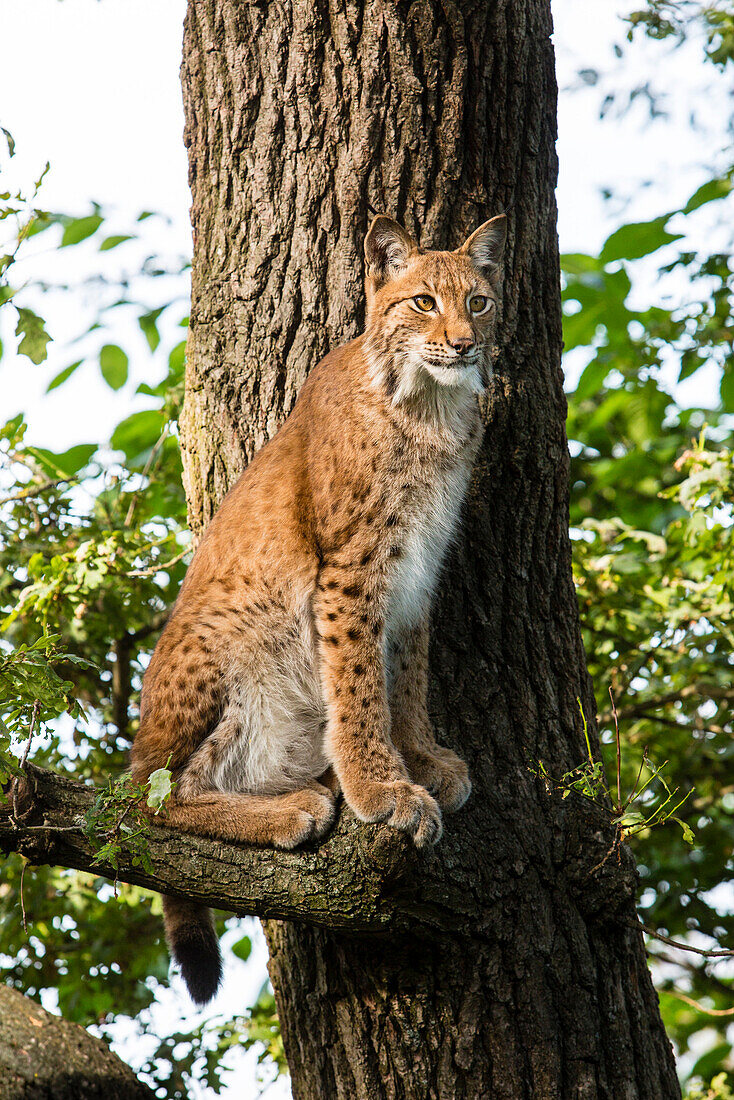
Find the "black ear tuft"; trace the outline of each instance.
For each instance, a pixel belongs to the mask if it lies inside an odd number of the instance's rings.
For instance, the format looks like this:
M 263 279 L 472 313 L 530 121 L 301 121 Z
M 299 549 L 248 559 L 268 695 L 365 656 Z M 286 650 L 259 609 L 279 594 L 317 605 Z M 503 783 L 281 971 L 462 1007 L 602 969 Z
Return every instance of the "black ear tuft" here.
M 385 215 L 378 215 L 373 221 L 367 234 L 364 246 L 368 277 L 372 278 L 378 289 L 405 268 L 409 256 L 417 250 L 417 245 L 410 235 L 397 222 Z
M 507 228 L 507 215 L 501 214 L 484 223 L 474 231 L 457 252 L 467 255 L 478 268 L 487 271 L 492 271 L 501 265 L 505 245 Z

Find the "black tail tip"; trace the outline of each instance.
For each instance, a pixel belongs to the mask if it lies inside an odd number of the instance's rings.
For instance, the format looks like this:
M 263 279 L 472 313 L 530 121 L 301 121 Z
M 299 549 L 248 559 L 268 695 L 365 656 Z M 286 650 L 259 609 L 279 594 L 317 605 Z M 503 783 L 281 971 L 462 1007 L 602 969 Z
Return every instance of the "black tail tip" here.
M 222 965 L 221 956 L 217 940 L 208 928 L 188 929 L 190 934 L 184 937 L 178 937 L 174 947 L 174 957 L 179 966 L 190 996 L 197 1006 L 206 1005 L 216 995 L 222 980 Z

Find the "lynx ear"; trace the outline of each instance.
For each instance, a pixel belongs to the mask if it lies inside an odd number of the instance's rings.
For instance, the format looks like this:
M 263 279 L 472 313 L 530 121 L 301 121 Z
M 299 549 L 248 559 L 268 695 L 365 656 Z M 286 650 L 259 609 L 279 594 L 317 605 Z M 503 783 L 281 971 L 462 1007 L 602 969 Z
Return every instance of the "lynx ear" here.
M 473 232 L 457 252 L 467 255 L 478 268 L 489 272 L 500 266 L 506 240 L 507 220 L 506 215 L 500 214 L 486 222 Z
M 373 221 L 365 239 L 364 249 L 368 275 L 374 282 L 376 289 L 383 285 L 405 268 L 409 256 L 417 250 L 417 245 L 410 235 L 397 222 L 385 215 L 378 215 Z

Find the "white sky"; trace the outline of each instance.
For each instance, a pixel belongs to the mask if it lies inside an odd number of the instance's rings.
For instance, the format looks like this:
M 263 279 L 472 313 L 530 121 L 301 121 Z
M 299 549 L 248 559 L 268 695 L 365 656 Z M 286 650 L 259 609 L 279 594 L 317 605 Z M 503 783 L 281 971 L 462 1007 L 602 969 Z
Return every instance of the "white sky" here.
M 185 0 L 0 0 L 0 122 L 15 136 L 18 151 L 2 189 L 25 185 L 51 162 L 40 200 L 45 207 L 84 215 L 93 199 L 114 213 L 110 232 L 125 232 L 140 209 L 165 213 L 171 222 L 147 220 L 145 246 L 130 245 L 106 254 L 111 271 L 134 267 L 147 250 L 167 255 L 188 254 L 190 243 L 186 157 L 181 138 L 183 122 L 178 72 Z M 571 92 L 579 68 L 596 68 L 618 87 L 622 84 L 611 46 L 625 37 L 619 15 L 633 6 L 616 0 L 554 0 L 559 77 L 559 231 L 562 251 L 593 251 L 619 222 L 651 217 L 681 204 L 706 177 L 706 167 L 719 161 L 724 141 L 725 109 L 719 82 L 703 72 L 696 43 L 672 54 L 668 48 L 644 41 L 633 48 L 622 79 L 627 89 L 651 79 L 665 91 L 670 118 L 651 125 L 641 102 L 621 121 L 598 121 L 599 90 Z M 43 303 L 53 337 L 48 363 L 36 368 L 24 357 L 6 356 L 0 368 L 0 419 L 23 409 L 29 417 L 29 440 L 59 449 L 81 441 L 103 440 L 126 414 L 147 404 L 133 393 L 138 382 L 161 373 L 163 364 L 151 359 L 141 336 L 121 319 L 117 335 L 132 355 L 130 382 L 116 395 L 103 383 L 94 364 L 86 364 L 68 384 L 44 398 L 49 379 L 78 356 L 63 346 L 80 331 L 93 302 L 82 302 L 71 316 L 67 300 Z M 262 942 L 252 962 L 231 966 L 228 982 L 214 1009 L 219 1012 L 240 1011 L 259 988 L 265 974 Z M 83 275 L 97 254 L 92 244 L 30 261 L 28 270 Z M 254 1095 L 251 1060 L 229 1093 L 241 1100 Z M 710 125 L 696 134 L 685 123 L 693 107 L 702 107 Z M 174 1028 L 184 998 L 167 997 L 162 1016 Z M 703 213 L 700 233 L 720 232 L 715 214 Z M 611 183 L 624 201 L 603 202 L 599 189 Z M 160 287 L 159 305 L 172 293 L 171 284 Z M 645 294 L 653 289 L 654 275 L 641 279 Z M 0 333 L 12 345 L 7 320 Z M 279 1085 L 267 1097 L 288 1095 Z

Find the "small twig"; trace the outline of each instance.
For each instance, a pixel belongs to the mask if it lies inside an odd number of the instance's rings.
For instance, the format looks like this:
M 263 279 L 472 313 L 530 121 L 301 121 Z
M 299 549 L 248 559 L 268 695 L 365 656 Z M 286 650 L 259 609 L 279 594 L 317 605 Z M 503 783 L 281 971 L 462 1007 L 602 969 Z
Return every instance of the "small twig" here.
M 624 921 L 630 927 L 636 928 L 670 946 L 708 958 L 734 958 L 734 950 L 726 949 L 703 949 L 671 939 L 646 925 L 639 921 Z
M 702 681 L 687 685 L 679 690 L 631 704 L 618 710 L 618 719 L 632 719 L 642 716 L 649 716 L 651 720 L 656 720 L 648 712 L 676 702 L 681 702 L 699 696 L 717 700 L 734 701 L 734 689 L 707 682 Z M 607 724 L 612 716 L 605 712 L 598 716 L 600 724 Z
M 734 1016 L 734 1007 L 727 1009 L 709 1009 L 685 994 L 681 993 L 676 990 L 669 989 L 662 991 L 680 1000 L 693 1007 L 698 1011 L 712 1017 L 727 1017 Z
M 627 809 L 637 794 L 637 790 L 643 770 L 647 760 L 648 749 L 645 745 L 643 752 L 639 769 L 635 782 L 630 794 L 621 809 L 622 814 Z
M 28 736 L 20 763 L 20 770 L 25 771 L 30 748 L 32 741 L 35 726 L 41 706 L 40 700 L 36 699 L 34 702 L 30 721 L 29 725 Z M 13 821 L 17 826 L 18 820 L 18 807 L 17 803 L 18 793 L 18 785 L 16 780 L 13 785 Z
M 590 877 L 602 868 L 611 855 L 616 851 L 619 857 L 622 838 L 622 829 L 618 824 L 615 828 L 615 835 L 612 844 L 600 861 L 588 872 L 587 877 Z
M 19 891 L 19 895 L 22 917 L 22 923 L 24 934 L 27 934 L 27 919 L 23 893 L 24 885 L 24 877 L 26 868 L 28 864 L 28 860 L 23 857 L 23 863 L 21 873 Z
M 621 790 L 621 744 L 618 717 L 615 701 L 613 695 L 611 683 L 608 688 L 612 708 L 612 712 L 614 719 L 616 751 L 617 800 L 617 812 L 622 813 Z
M 29 728 L 28 737 L 21 760 L 20 766 L 22 770 L 25 770 L 28 757 L 29 751 L 34 733 L 34 728 L 37 720 L 41 704 L 37 698 L 34 702 Z
M 708 970 L 706 962 L 701 967 L 693 961 L 685 958 L 675 958 L 668 953 L 651 949 L 651 944 L 646 944 L 646 951 L 647 957 L 656 962 L 663 962 L 681 969 L 694 976 L 697 981 L 703 980 L 715 990 L 730 998 L 731 995 L 731 986 Z
M 140 577 L 153 575 L 162 571 L 177 563 L 190 551 L 190 547 L 187 547 L 173 558 L 166 562 L 162 563 L 143 569 L 130 571 L 123 575 L 130 578 L 135 577 Z
M 153 448 L 141 475 L 144 479 L 148 474 L 159 451 L 168 436 L 170 426 L 167 422 L 159 438 Z M 136 490 L 132 496 L 124 522 L 123 527 L 129 527 L 131 523 L 140 493 L 140 490 Z
M 3 505 L 37 496 L 47 489 L 51 488 L 63 483 L 75 483 L 78 479 L 67 477 L 61 477 L 54 479 L 49 479 L 39 484 L 35 482 L 31 482 L 16 494 L 0 499 L 0 505 Z

